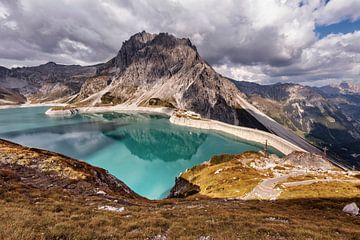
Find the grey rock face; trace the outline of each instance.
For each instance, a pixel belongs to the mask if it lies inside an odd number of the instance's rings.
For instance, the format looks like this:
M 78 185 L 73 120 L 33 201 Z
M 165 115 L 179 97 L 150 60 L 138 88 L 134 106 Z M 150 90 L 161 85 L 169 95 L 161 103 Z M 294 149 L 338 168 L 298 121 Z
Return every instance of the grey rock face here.
M 175 185 L 170 191 L 168 198 L 185 198 L 192 195 L 196 194 L 200 192 L 200 187 L 196 185 L 191 183 L 185 179 L 181 177 L 177 177 L 175 181 Z
M 0 87 L 0 105 L 3 105 L 22 104 L 26 102 L 26 98 L 22 95 L 21 95 L 17 89 L 8 89 Z
M 238 98 L 243 95 L 235 86 L 232 82 L 215 72 L 199 55 L 195 46 L 191 43 L 189 39 L 179 39 L 166 33 L 154 34 L 143 32 L 135 35 L 124 43 L 117 56 L 105 64 L 99 67 L 97 71 L 98 75 L 106 75 L 111 77 L 111 85 L 103 98 L 98 99 L 110 99 L 102 103 L 111 102 L 129 104 L 135 104 L 141 106 L 148 106 L 151 99 L 157 99 L 165 105 L 170 105 L 179 108 L 189 109 L 199 113 L 205 117 L 220 120 L 228 123 L 258 128 L 265 130 L 265 128 L 248 113 L 243 108 Z
M 360 110 L 359 106 L 360 102 L 360 94 L 353 92 L 350 94 L 337 91 L 329 91 L 329 87 L 323 87 L 319 88 L 304 86 L 296 84 L 288 84 L 260 85 L 255 83 L 239 82 L 234 81 L 239 90 L 245 93 L 248 101 L 272 118 L 289 129 L 294 131 L 304 138 L 321 148 L 326 147 L 335 158 L 340 158 L 350 166 L 360 166 L 359 162 L 360 158 Z
M 357 205 L 355 204 L 357 203 L 352 202 L 354 203 L 348 204 L 343 208 L 343 212 L 345 212 L 346 213 L 354 216 L 359 215 L 359 209 Z
M 314 170 L 330 170 L 336 167 L 330 163 L 327 159 L 322 156 L 316 154 L 301 152 L 294 152 L 286 156 L 281 159 L 281 163 L 284 165 L 291 165 L 296 167 L 300 167 L 305 169 Z
M 51 62 L 35 67 L 27 67 L 8 69 L 4 68 L 0 68 L 0 87 L 10 90 L 18 90 L 20 94 L 24 96 L 29 100 L 35 102 L 53 101 L 65 97 L 67 97 L 78 92 L 86 79 L 95 74 L 96 70 L 96 67 L 84 67 L 77 65 L 61 65 Z

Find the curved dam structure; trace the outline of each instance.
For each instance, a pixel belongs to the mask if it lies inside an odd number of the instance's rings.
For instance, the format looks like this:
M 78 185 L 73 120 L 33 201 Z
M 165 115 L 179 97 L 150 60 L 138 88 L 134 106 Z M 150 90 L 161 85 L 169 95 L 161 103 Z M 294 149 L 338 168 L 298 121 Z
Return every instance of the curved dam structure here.
M 69 110 L 54 110 L 50 108 L 45 114 L 51 116 L 67 116 L 79 113 L 115 112 L 138 112 L 158 114 L 162 114 L 170 116 L 170 122 L 173 124 L 202 129 L 220 131 L 232 135 L 241 139 L 258 143 L 263 145 L 267 142 L 269 146 L 273 147 L 286 155 L 294 151 L 299 151 L 308 152 L 308 151 L 274 134 L 251 128 L 237 126 L 224 123 L 219 121 L 201 118 L 199 117 L 195 119 L 191 117 L 181 116 L 166 108 L 157 108 L 139 107 L 118 105 L 113 107 L 82 107 Z
M 180 117 L 174 114 L 170 118 L 170 122 L 177 125 L 185 126 L 203 129 L 219 131 L 235 136 L 242 139 L 262 144 L 268 143 L 268 145 L 275 148 L 281 152 L 286 155 L 294 151 L 300 151 L 307 152 L 307 151 L 295 145 L 280 137 L 270 133 L 263 131 L 255 129 L 237 126 L 232 125 L 224 123 L 219 121 L 206 119 L 195 119 L 188 117 Z

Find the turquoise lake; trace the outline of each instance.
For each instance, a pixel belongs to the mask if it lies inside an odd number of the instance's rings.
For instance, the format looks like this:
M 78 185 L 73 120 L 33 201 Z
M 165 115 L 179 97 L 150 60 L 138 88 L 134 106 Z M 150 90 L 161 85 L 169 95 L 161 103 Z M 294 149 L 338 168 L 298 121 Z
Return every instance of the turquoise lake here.
M 47 117 L 44 113 L 48 108 L 43 106 L 34 108 L 16 108 L 0 110 L 0 137 L 21 144 L 58 152 L 103 168 L 124 182 L 137 193 L 150 199 L 157 199 L 166 197 L 175 181 L 175 177 L 188 168 L 208 160 L 214 155 L 226 153 L 239 153 L 250 150 L 260 151 L 262 146 L 215 132 L 211 132 L 190 128 L 177 126 L 170 123 L 167 117 L 144 114 L 126 114 L 116 113 L 84 114 L 66 118 Z M 279 154 L 276 150 L 271 148 L 271 152 Z

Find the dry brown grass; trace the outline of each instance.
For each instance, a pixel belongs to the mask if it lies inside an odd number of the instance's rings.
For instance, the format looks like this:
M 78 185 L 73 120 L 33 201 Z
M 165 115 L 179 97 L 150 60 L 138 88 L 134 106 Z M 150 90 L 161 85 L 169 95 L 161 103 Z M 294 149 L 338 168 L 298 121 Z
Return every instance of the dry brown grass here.
M 208 163 L 196 166 L 182 174 L 181 177 L 200 187 L 200 194 L 211 197 L 232 198 L 241 197 L 252 190 L 257 185 L 264 179 L 271 177 L 271 173 L 268 171 L 261 171 L 250 168 L 243 164 L 242 160 L 251 158 L 255 153 L 247 153 L 244 155 L 224 155 L 214 156 Z
M 284 181 L 282 182 L 298 182 L 310 180 L 323 180 L 327 179 L 340 180 L 359 180 L 354 176 L 349 176 L 340 172 L 339 173 L 340 174 L 317 173 L 309 173 L 301 175 L 293 176 L 291 176 Z
M 299 199 L 316 198 L 314 199 L 321 198 L 360 198 L 360 184 L 357 183 L 333 181 L 335 182 L 320 182 L 304 185 L 299 186 L 285 187 L 283 191 L 280 196 L 280 199 Z
M 211 199 L 198 195 L 185 199 L 169 199 L 158 201 L 149 201 L 125 192 L 121 192 L 122 187 L 102 186 L 111 183 L 104 171 L 81 162 L 47 151 L 25 149 L 20 146 L 2 141 L 0 155 L 4 153 L 4 149 L 13 148 L 13 150 L 2 156 L 0 167 L 0 240 L 20 239 L 24 240 L 111 239 L 153 239 L 157 236 L 162 236 L 168 239 L 198 239 L 203 236 L 212 239 L 257 239 L 261 240 L 290 239 L 360 239 L 360 218 L 346 215 L 342 211 L 343 205 L 353 202 L 360 204 L 360 198 L 332 199 L 312 199 L 265 201 L 251 201 Z M 57 156 L 62 164 L 87 175 L 86 182 L 82 179 L 70 180 L 66 177 L 56 177 L 55 171 L 39 171 L 26 165 L 17 164 L 24 160 L 33 158 L 31 164 L 38 163 L 43 156 Z M 243 162 L 244 158 L 237 156 L 232 157 L 215 157 L 208 166 L 215 171 L 220 167 L 230 167 L 220 172 L 229 175 L 217 180 L 226 187 L 226 179 L 234 174 L 241 176 L 246 184 L 246 174 L 249 174 L 249 182 L 254 175 Z M 99 211 L 97 207 L 105 205 L 126 208 L 122 213 Z M 93 193 L 100 187 L 108 193 L 104 196 Z M 195 167 L 196 171 L 206 171 L 206 167 Z M 246 153 L 247 157 L 256 156 L 252 153 Z M 3 159 L 12 159 L 10 164 Z M 41 180 L 40 185 L 33 176 Z M 209 177 L 215 174 L 209 171 Z M 24 151 L 17 152 L 20 148 Z
M 169 239 L 198 239 L 202 236 L 208 236 L 212 239 L 360 239 L 360 218 L 346 215 L 341 210 L 346 203 L 353 201 L 360 203 L 360 199 L 336 200 L 315 200 L 307 199 L 299 201 L 281 201 L 273 202 L 261 201 L 228 201 L 212 199 L 166 200 L 138 205 L 125 205 L 125 211 L 121 213 L 108 212 L 97 210 L 97 206 L 105 204 L 112 205 L 116 203 L 87 200 L 77 196 L 67 196 L 60 192 L 49 194 L 34 191 L 29 195 L 9 191 L 0 193 L 0 240 L 21 239 L 25 240 L 42 239 L 149 239 L 159 235 L 165 236 Z

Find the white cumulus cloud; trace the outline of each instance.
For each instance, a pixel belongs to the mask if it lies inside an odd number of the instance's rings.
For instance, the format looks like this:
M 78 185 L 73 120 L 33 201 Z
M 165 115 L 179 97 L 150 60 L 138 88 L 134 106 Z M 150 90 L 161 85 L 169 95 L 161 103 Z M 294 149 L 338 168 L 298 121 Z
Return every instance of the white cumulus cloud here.
M 326 4 L 325 0 L 234 0 L 144 0 L 140 1 L 122 0 L 79 0 L 75 1 L 65 0 L 50 1 L 36 0 L 0 0 L 0 65 L 30 65 L 50 61 L 68 64 L 78 63 L 89 64 L 107 61 L 116 54 L 123 42 L 135 33 L 144 30 L 151 32 L 168 32 L 179 37 L 189 37 L 197 47 L 202 57 L 223 74 L 237 79 L 260 82 L 291 81 L 304 82 L 358 77 L 359 33 L 355 33 L 332 35 L 320 40 L 315 31 L 317 25 L 327 25 L 347 19 L 353 21 L 360 18 L 360 0 L 332 0 Z

